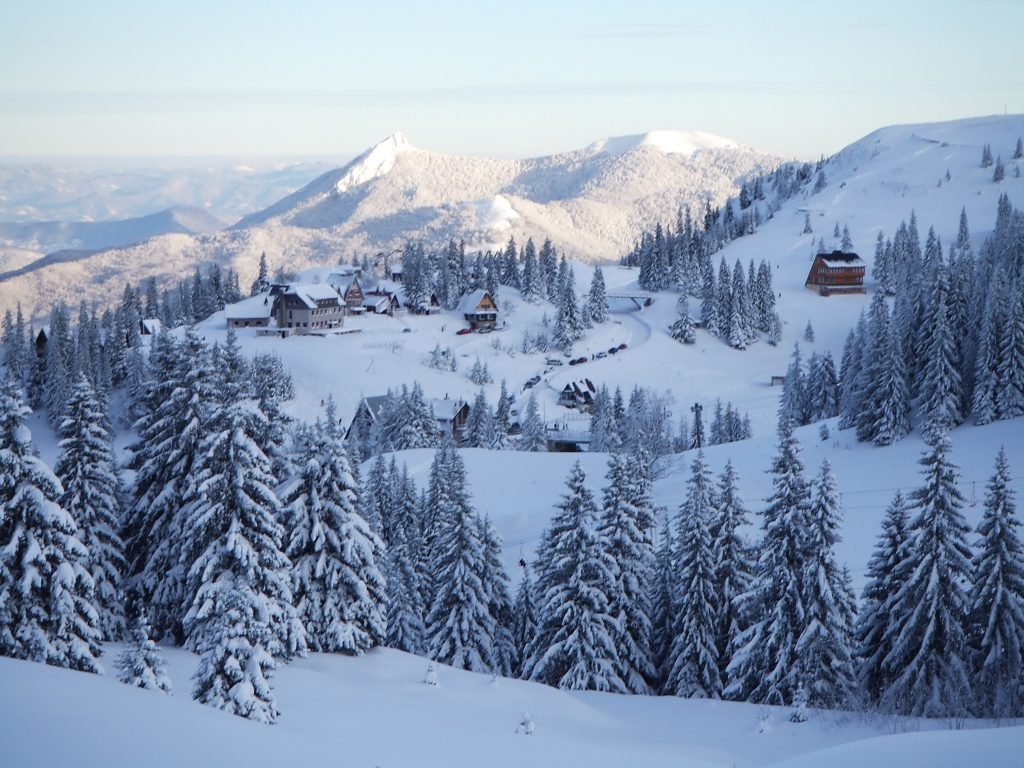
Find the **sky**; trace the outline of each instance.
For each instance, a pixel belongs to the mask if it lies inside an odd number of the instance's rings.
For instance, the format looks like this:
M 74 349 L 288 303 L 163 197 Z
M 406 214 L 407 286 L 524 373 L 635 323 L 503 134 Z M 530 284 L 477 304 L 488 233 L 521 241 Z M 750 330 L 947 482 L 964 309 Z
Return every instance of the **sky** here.
M 808 158 L 830 154 L 878 127 L 1024 110 L 1024 81 L 1019 34 L 1024 25 L 1024 3 L 1019 0 L 902 0 L 733 2 L 557 0 L 393 2 L 183 0 L 156 2 L 149 0 L 1 0 L 0 5 L 0 156 L 86 156 L 349 156 L 400 130 L 418 147 L 449 153 L 522 158 L 578 148 L 604 137 L 665 129 L 708 131 L 783 157 Z

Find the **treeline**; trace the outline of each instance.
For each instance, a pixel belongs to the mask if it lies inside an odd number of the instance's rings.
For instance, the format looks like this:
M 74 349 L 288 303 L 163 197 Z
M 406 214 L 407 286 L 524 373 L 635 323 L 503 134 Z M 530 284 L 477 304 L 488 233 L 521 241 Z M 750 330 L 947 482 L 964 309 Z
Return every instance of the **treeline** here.
M 880 287 L 846 339 L 836 387 L 834 366 L 830 359 L 813 360 L 808 371 L 802 367 L 798 349 L 786 377 L 780 412 L 800 425 L 838 415 L 840 429 L 854 429 L 859 440 L 889 446 L 909 434 L 915 417 L 920 423 L 935 422 L 951 428 L 972 418 L 977 425 L 1024 415 L 1024 214 L 1014 209 L 1005 193 L 1000 197 L 993 232 L 976 254 L 972 245 L 966 213 L 961 213 L 957 237 L 946 253 L 933 228 L 929 229 L 922 249 L 915 216 L 900 224 L 891 240 L 878 233 L 873 274 Z

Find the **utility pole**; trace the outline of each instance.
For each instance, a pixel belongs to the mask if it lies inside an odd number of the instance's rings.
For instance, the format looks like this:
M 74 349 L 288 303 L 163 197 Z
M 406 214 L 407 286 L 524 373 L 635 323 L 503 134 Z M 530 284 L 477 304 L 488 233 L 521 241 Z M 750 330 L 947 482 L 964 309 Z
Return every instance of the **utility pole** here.
M 690 410 L 694 415 L 694 422 L 691 437 L 691 448 L 701 449 L 704 439 L 704 433 L 701 415 L 703 409 L 699 402 L 695 402 Z

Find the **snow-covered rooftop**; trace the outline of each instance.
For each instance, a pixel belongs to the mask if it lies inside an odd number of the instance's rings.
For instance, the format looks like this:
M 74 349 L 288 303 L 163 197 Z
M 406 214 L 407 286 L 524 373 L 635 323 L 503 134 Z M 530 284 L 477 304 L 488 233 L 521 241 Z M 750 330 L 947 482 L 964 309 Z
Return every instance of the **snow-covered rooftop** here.
M 270 318 L 273 306 L 273 302 L 267 293 L 262 293 L 257 295 L 229 305 L 225 306 L 225 317 L 229 320 L 235 320 L 261 318 Z
M 489 293 L 484 289 L 477 289 L 461 298 L 457 309 L 461 313 L 470 313 L 475 311 L 486 294 L 489 297 Z
M 331 300 L 340 300 L 339 292 L 329 284 L 315 283 L 313 284 L 294 284 L 289 286 L 288 292 L 297 296 L 310 308 L 315 308 L 318 301 Z

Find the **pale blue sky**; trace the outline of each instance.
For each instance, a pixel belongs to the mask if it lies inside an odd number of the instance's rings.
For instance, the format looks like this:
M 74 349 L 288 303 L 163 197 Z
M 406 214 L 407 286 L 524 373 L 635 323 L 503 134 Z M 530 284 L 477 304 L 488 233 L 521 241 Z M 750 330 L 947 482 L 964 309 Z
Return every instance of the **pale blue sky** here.
M 1012 0 L 849 2 L 656 2 L 523 1 L 517 2 L 316 2 L 89 0 L 1 0 L 0 5 L 0 155 L 351 155 L 398 129 L 420 147 L 449 152 L 521 157 L 577 148 L 602 137 L 664 128 L 707 130 L 786 157 L 827 154 L 881 125 L 1024 110 L 1024 57 L 1021 53 L 1024 3 Z

